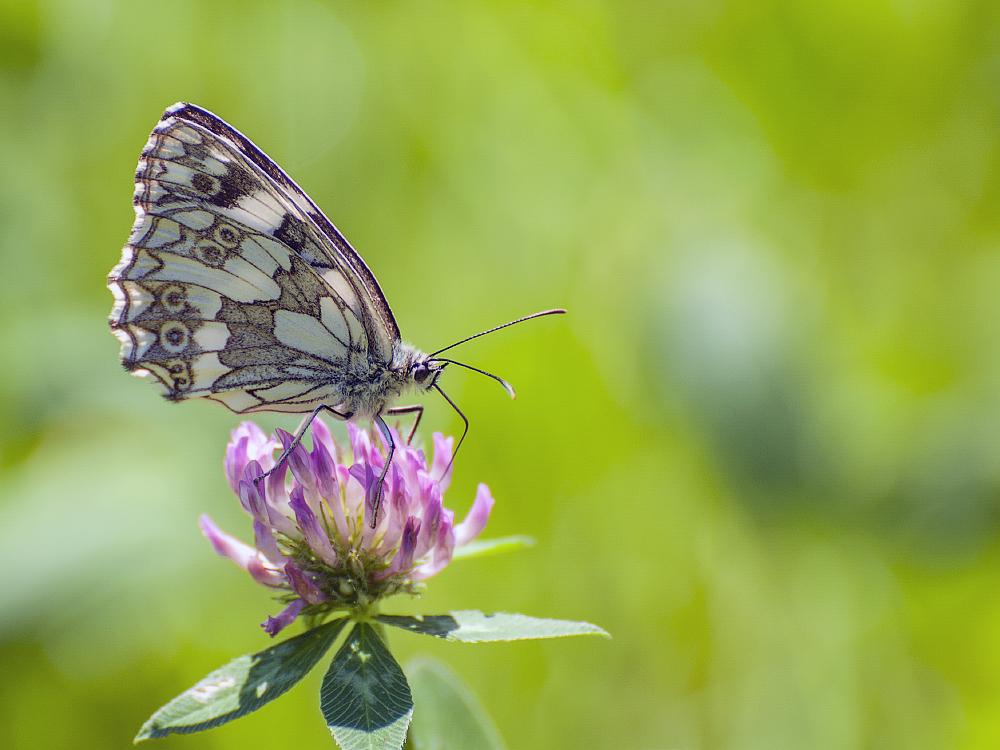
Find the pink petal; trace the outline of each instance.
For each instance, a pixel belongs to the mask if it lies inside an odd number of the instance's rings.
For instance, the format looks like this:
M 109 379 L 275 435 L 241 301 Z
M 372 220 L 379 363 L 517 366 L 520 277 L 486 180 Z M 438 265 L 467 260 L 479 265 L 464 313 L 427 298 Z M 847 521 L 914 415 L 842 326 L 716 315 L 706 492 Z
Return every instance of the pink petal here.
M 297 539 L 301 538 L 301 534 L 294 521 L 273 504 L 268 496 L 270 477 L 262 481 L 257 481 L 262 473 L 262 469 L 256 461 L 251 461 L 245 469 L 239 492 L 241 504 L 255 519 L 288 536 Z
M 199 524 L 204 534 L 218 554 L 231 560 L 245 570 L 250 560 L 256 557 L 258 553 L 256 549 L 221 531 L 211 520 L 207 514 L 203 514 L 199 520 Z
M 268 566 L 267 561 L 258 550 L 223 532 L 215 525 L 207 515 L 202 515 L 199 520 L 199 524 L 204 534 L 218 554 L 231 560 L 240 567 L 249 572 L 260 583 L 264 585 L 273 586 L 279 585 L 283 580 L 280 572 Z
M 434 447 L 433 463 L 429 474 L 439 483 L 442 494 L 450 485 L 453 467 L 452 461 L 454 437 L 444 438 L 443 434 L 436 431 L 433 435 Z
M 225 461 L 226 476 L 233 491 L 238 493 L 238 482 L 242 477 L 246 464 L 252 460 L 258 461 L 266 471 L 274 466 L 273 452 L 277 441 L 267 436 L 260 427 L 251 422 L 243 422 L 231 432 L 231 440 L 227 447 L 227 453 Z
M 299 486 L 292 490 L 290 506 L 295 513 L 297 523 L 309 545 L 327 565 L 334 566 L 338 564 L 337 554 L 333 549 L 329 538 L 315 514 L 305 501 L 303 487 Z
M 285 577 L 269 563 L 258 557 L 249 560 L 247 567 L 247 571 L 254 579 L 259 584 L 270 587 L 276 587 L 281 586 L 286 583 Z
M 477 538 L 486 526 L 494 501 L 486 484 L 480 483 L 475 502 L 463 522 L 457 525 L 454 529 L 457 546 L 461 546 Z
M 313 454 L 321 444 L 331 456 L 336 455 L 336 444 L 327 426 L 320 417 L 316 417 L 311 424 L 311 431 Z
M 318 604 L 324 601 L 328 598 L 302 570 L 296 565 L 290 561 L 285 564 L 284 569 L 292 589 L 303 599 L 312 604 Z
M 284 565 L 285 557 L 281 552 L 278 546 L 271 527 L 255 519 L 254 524 L 255 542 L 258 552 L 272 564 L 276 566 L 280 566 Z
M 364 463 L 368 464 L 372 463 L 373 451 L 368 433 L 354 424 L 349 422 L 347 426 L 352 447 L 353 461 L 355 464 L 360 463 Z
M 233 441 L 227 445 L 227 451 L 224 466 L 227 480 L 234 492 L 238 492 L 238 483 L 249 460 L 247 453 L 247 448 L 249 439 L 245 435 L 236 440 L 236 429 L 233 432 Z
M 432 502 L 429 508 L 425 509 L 422 518 L 422 522 L 416 545 L 415 557 L 419 559 L 425 556 L 433 547 L 436 542 L 438 534 L 444 519 L 443 514 L 443 508 L 439 497 L 436 502 Z
M 419 519 L 409 517 L 406 522 L 402 535 L 400 547 L 387 570 L 380 574 L 376 574 L 376 579 L 381 579 L 405 572 L 412 567 L 417 540 L 421 523 Z
M 261 625 L 269 635 L 273 638 L 283 629 L 293 622 L 306 603 L 303 599 L 294 599 L 277 617 L 269 616 L 267 621 Z
M 341 542 L 346 545 L 351 534 L 347 523 L 338 477 L 338 466 L 335 462 L 330 451 L 323 442 L 318 442 L 314 433 L 314 450 L 312 455 L 314 470 L 319 481 L 318 491 L 328 510 Z
M 455 537 L 450 523 L 443 523 L 440 527 L 432 558 L 427 562 L 415 568 L 408 577 L 413 581 L 421 581 L 431 577 L 442 571 L 450 563 L 455 543 Z

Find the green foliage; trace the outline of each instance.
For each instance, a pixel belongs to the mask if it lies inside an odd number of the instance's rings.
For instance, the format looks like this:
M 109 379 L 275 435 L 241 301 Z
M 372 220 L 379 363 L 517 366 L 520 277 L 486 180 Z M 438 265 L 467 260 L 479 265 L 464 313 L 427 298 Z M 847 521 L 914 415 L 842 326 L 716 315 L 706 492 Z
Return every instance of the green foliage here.
M 487 556 L 515 550 L 520 548 L 533 546 L 536 542 L 533 538 L 522 535 L 514 535 L 506 537 L 474 540 L 456 549 L 452 559 L 461 559 Z
M 533 618 L 524 615 L 503 613 L 486 614 L 476 611 L 457 611 L 444 615 L 424 615 L 414 616 L 376 615 L 378 621 L 392 626 L 449 640 L 469 643 L 531 639 L 590 634 L 610 636 L 602 629 L 588 623 Z
M 187 734 L 211 729 L 255 711 L 285 693 L 306 675 L 333 644 L 347 620 L 342 618 L 325 624 L 255 654 L 239 657 L 213 673 L 157 711 L 141 729 L 135 741 L 164 737 L 172 733 Z
M 135 741 L 164 737 L 172 733 L 188 734 L 212 729 L 261 708 L 300 682 L 332 645 L 348 620 L 341 618 L 312 629 L 256 654 L 242 656 L 216 671 L 157 711 L 142 728 Z M 337 744 L 345 750 L 398 750 L 404 743 L 414 706 L 406 676 L 384 642 L 379 626 L 362 620 L 352 627 L 324 677 L 320 693 L 320 709 Z M 474 610 L 421 617 L 378 615 L 378 621 L 408 630 L 457 641 L 472 642 L 531 639 L 584 634 L 606 634 L 601 629 L 584 623 L 536 619 L 517 614 L 484 615 Z M 440 667 L 422 674 L 423 708 L 431 714 L 423 725 L 432 737 L 474 735 L 479 743 L 500 742 L 498 733 L 470 690 Z M 439 724 L 458 712 L 456 725 L 448 730 Z
M 405 675 L 373 625 L 363 622 L 355 625 L 333 661 L 323 680 L 320 707 L 333 736 L 343 750 L 373 750 L 381 748 L 396 750 L 402 746 L 413 712 L 413 703 Z
M 415 710 L 410 732 L 417 750 L 507 750 L 500 733 L 476 695 L 465 681 L 445 664 L 428 656 L 413 658 L 406 666 L 406 673 L 413 695 Z

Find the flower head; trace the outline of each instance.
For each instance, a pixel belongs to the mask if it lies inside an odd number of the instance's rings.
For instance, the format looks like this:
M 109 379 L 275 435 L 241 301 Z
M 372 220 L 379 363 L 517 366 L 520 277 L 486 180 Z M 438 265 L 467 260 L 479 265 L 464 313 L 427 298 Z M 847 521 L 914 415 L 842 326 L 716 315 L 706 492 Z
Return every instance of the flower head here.
M 349 422 L 350 450 L 336 444 L 322 420 L 312 421 L 312 451 L 300 443 L 272 474 L 261 480 L 264 473 L 275 466 L 275 449 L 293 444 L 293 435 L 279 429 L 269 438 L 255 423 L 245 422 L 232 432 L 225 462 L 226 475 L 244 510 L 253 518 L 255 545 L 251 547 L 219 530 L 206 515 L 201 517 L 201 528 L 218 553 L 235 561 L 259 583 L 276 591 L 287 607 L 262 625 L 273 636 L 300 615 L 317 618 L 337 609 L 367 611 L 382 599 L 396 593 L 418 593 L 423 581 L 445 569 L 456 547 L 474 540 L 485 526 L 494 502 L 486 485 L 481 483 L 474 504 L 464 522 L 454 525 L 454 512 L 443 506 L 443 494 L 450 482 L 453 439 L 434 433 L 434 460 L 429 468 L 423 452 L 407 445 L 392 431 L 395 452 L 381 488 L 382 496 L 374 526 L 371 522 L 376 487 L 385 464 L 385 451 L 374 445 L 368 433 Z

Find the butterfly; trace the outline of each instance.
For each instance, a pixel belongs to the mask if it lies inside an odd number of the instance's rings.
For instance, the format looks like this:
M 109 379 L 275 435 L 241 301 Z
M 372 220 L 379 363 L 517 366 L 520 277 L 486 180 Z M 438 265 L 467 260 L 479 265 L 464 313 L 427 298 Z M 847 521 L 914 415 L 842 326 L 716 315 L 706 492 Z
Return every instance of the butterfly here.
M 395 448 L 384 415 L 416 413 L 411 439 L 424 407 L 394 405 L 404 392 L 437 390 L 461 416 L 468 431 L 468 420 L 436 383 L 446 365 L 455 364 L 497 379 L 513 397 L 513 389 L 502 379 L 473 367 L 437 355 L 461 343 L 524 320 L 565 311 L 548 310 L 496 327 L 428 355 L 402 340 L 391 309 L 369 267 L 320 209 L 276 163 L 240 132 L 209 111 L 185 102 L 168 107 L 143 149 L 136 172 L 134 202 L 136 218 L 120 260 L 107 279 L 115 301 L 110 317 L 111 330 L 121 343 L 120 357 L 125 370 L 150 380 L 171 402 L 197 398 L 217 401 L 239 415 L 263 411 L 309 413 L 291 445 L 285 446 L 276 466 L 293 450 L 321 410 L 339 419 L 376 424 L 390 449 L 371 503 L 371 525 L 375 526 L 383 481 Z

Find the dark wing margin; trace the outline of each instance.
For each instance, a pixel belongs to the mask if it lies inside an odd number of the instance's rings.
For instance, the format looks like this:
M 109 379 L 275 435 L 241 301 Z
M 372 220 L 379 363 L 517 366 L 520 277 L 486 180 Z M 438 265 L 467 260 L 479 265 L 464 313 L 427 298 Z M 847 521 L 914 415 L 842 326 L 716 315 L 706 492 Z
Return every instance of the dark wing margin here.
M 275 182 L 299 197 L 309 206 L 308 216 L 349 264 L 364 286 L 376 314 L 394 342 L 400 339 L 398 325 L 375 277 L 365 262 L 323 212 L 295 182 L 285 172 L 248 138 L 213 113 L 190 103 L 180 102 L 168 108 L 164 113 L 163 120 L 173 117 L 188 121 L 232 142 L 241 149 L 245 156 Z M 369 331 L 370 344 L 377 348 L 380 342 L 376 331 Z

